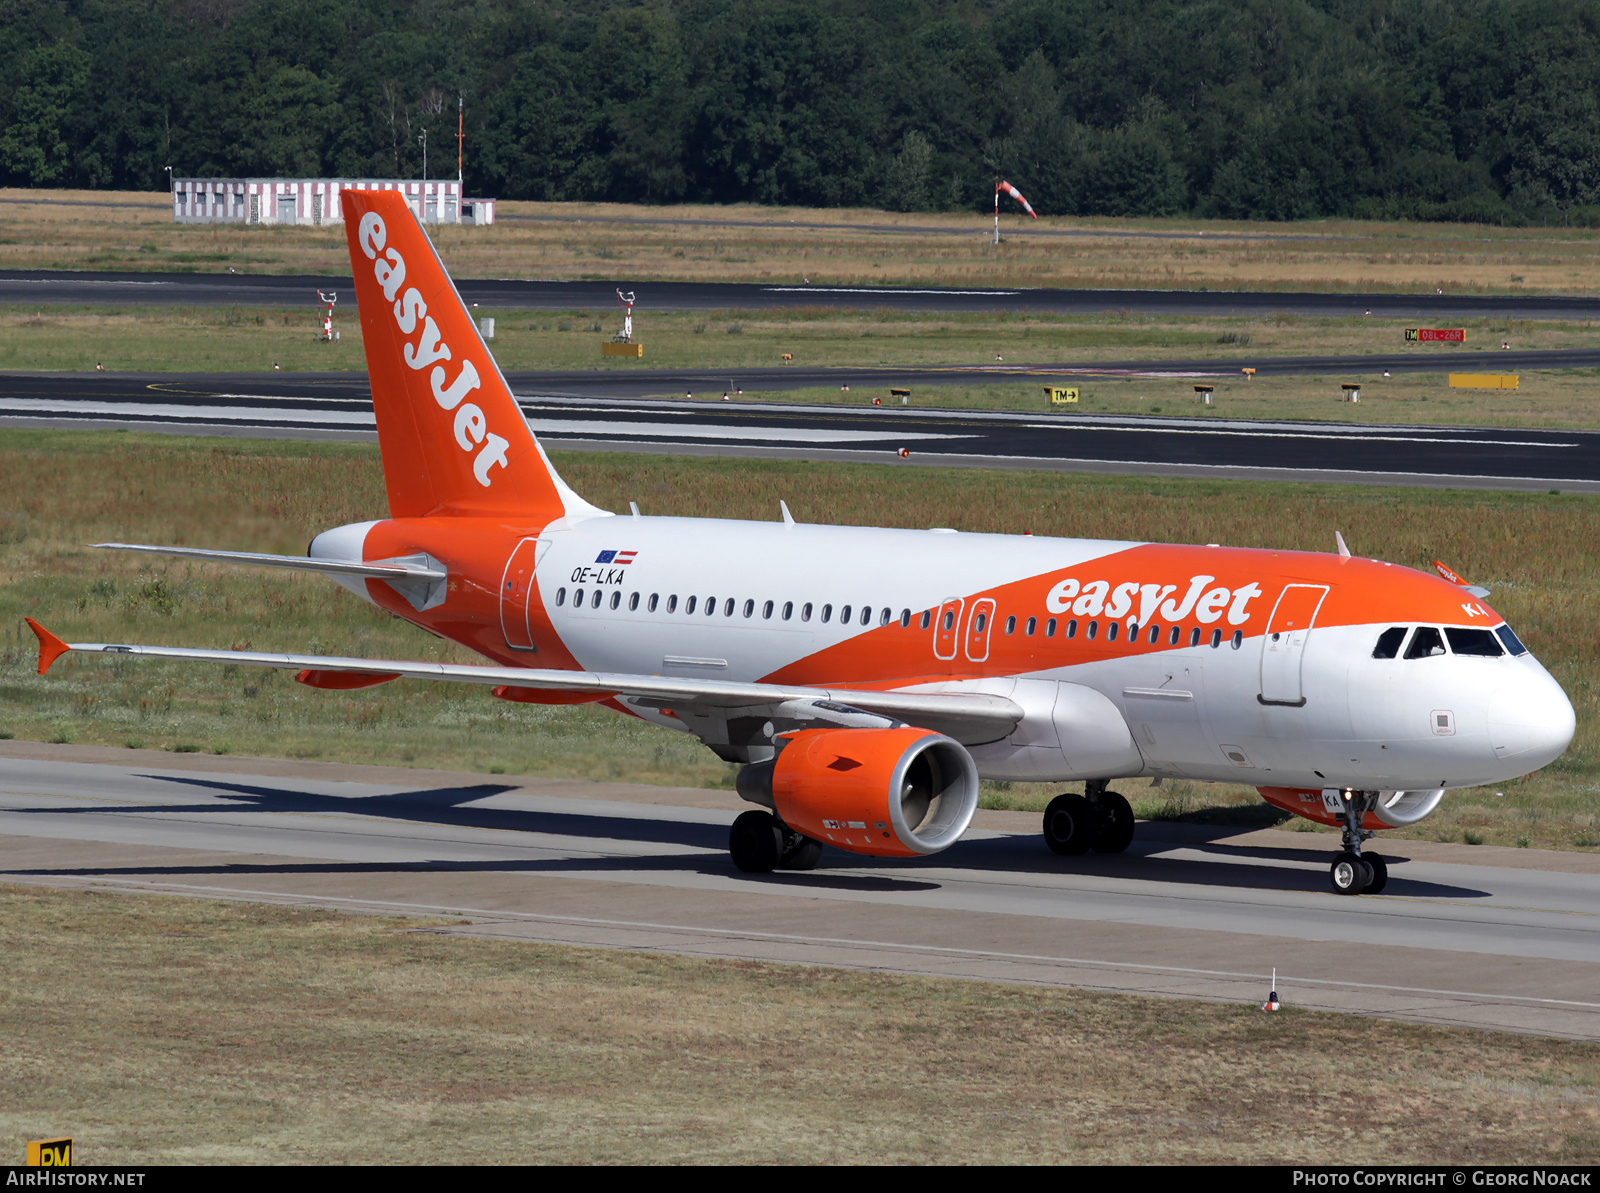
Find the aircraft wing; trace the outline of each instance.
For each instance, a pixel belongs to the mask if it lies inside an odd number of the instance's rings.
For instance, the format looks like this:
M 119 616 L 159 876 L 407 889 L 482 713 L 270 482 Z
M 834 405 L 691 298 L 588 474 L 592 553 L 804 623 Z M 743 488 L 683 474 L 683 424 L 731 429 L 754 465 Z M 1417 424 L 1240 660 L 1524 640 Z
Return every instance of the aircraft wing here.
M 654 707 L 690 706 L 726 710 L 779 705 L 794 701 L 822 701 L 915 724 L 967 742 L 994 741 L 1009 734 L 1022 719 L 1025 711 L 1009 698 L 983 693 L 919 693 L 740 682 L 667 676 L 415 662 L 395 660 L 100 643 L 66 643 L 30 618 L 26 620 L 40 640 L 39 674 L 45 674 L 56 659 L 68 651 L 215 663 L 371 677 L 374 681 L 403 678 L 595 694 L 596 699 L 611 695 L 642 698 Z
M 219 563 L 273 567 L 316 572 L 320 574 L 349 576 L 394 581 L 418 580 L 431 582 L 444 581 L 447 577 L 446 570 L 417 561 L 401 560 L 373 562 L 337 560 L 320 558 L 123 543 L 99 543 L 90 545 L 98 549 L 116 550 Z

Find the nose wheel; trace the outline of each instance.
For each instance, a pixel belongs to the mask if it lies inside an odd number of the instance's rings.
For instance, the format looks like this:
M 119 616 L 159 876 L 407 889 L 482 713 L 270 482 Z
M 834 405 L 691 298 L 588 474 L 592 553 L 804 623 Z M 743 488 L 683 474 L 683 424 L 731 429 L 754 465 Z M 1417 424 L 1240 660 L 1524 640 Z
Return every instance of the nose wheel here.
M 1343 851 L 1336 855 L 1330 867 L 1330 884 L 1334 892 L 1341 895 L 1378 894 L 1386 887 L 1388 875 L 1386 862 L 1379 854 L 1362 851 L 1362 843 L 1373 834 L 1361 825 L 1365 815 L 1375 804 L 1378 793 L 1348 791 L 1342 792 L 1344 826 L 1342 835 Z

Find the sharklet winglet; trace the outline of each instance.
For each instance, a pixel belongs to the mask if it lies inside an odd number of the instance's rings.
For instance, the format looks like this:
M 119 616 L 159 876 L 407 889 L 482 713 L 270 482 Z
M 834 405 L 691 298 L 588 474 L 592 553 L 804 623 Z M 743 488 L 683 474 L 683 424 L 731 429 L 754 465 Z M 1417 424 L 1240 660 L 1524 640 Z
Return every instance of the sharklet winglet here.
M 25 618 L 26 623 L 39 639 L 38 675 L 44 675 L 60 656 L 70 651 L 71 647 L 32 618 Z

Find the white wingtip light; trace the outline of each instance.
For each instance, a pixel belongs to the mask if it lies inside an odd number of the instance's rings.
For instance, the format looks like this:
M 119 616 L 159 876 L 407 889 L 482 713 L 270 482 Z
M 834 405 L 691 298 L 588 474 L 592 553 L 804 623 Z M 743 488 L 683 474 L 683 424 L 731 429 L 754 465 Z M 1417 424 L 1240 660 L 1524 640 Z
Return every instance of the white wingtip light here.
M 1340 532 L 1336 530 L 1335 537 L 1338 554 L 1342 557 L 1349 558 L 1351 554 Z

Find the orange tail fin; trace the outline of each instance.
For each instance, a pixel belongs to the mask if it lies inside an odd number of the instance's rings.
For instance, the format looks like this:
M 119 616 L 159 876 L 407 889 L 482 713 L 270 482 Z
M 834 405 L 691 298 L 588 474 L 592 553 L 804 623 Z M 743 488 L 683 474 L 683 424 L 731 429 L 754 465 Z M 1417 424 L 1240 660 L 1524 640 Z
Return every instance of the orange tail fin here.
M 345 190 L 340 196 L 351 257 L 391 516 L 396 517 L 475 513 L 513 514 L 544 522 L 570 512 L 600 513 L 570 490 L 552 469 L 428 238 L 399 192 Z

